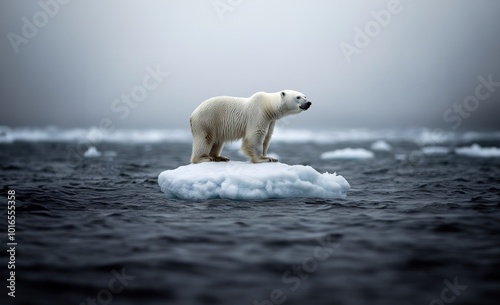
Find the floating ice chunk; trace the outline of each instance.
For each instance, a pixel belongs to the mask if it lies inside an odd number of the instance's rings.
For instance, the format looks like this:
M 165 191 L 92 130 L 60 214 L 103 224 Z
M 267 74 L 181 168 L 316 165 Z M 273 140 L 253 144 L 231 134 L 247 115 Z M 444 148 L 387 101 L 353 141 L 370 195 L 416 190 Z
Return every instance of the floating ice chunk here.
M 482 147 L 477 144 L 474 144 L 468 147 L 464 147 L 455 149 L 455 154 L 471 157 L 500 157 L 500 148 L 494 147 Z
M 425 129 L 409 137 L 412 138 L 417 144 L 421 145 L 425 145 L 427 144 L 431 145 L 436 144 L 441 144 L 445 142 L 449 142 L 451 140 L 455 137 L 455 134 L 448 132 L 443 132 L 443 131 L 439 129 L 427 130 L 429 129 Z
M 425 155 L 444 155 L 449 153 L 450 151 L 451 150 L 447 147 L 441 146 L 426 146 L 421 149 L 422 151 Z
M 320 158 L 323 159 L 370 159 L 374 157 L 374 153 L 368 150 L 360 148 L 343 148 L 345 149 L 340 149 L 332 151 L 325 152 L 321 154 Z
M 382 140 L 378 140 L 378 141 L 373 142 L 370 147 L 372 150 L 377 151 L 391 151 L 392 149 L 391 145 L 386 142 Z
M 292 166 L 282 163 L 268 163 L 254 164 L 247 162 L 229 161 L 231 162 L 209 162 L 198 164 L 191 164 L 179 167 L 173 170 L 163 171 L 158 178 L 159 186 L 168 198 L 197 199 L 204 199 L 221 198 L 243 200 L 278 198 L 295 198 L 299 197 L 320 198 L 345 198 L 350 187 L 348 182 L 340 175 L 325 173 L 321 174 L 310 166 L 296 165 Z
M 84 153 L 84 157 L 89 158 L 99 157 L 103 154 L 100 152 L 99 152 L 95 146 L 90 146 Z

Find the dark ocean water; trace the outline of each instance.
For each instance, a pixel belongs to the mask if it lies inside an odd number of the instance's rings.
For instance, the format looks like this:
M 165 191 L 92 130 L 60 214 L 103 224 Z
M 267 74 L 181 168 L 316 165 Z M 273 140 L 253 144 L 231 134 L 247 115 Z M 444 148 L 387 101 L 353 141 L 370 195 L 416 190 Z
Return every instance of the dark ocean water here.
M 369 147 L 370 142 L 331 144 L 296 144 L 272 143 L 272 149 L 285 163 L 310 165 L 319 171 L 337 172 L 349 181 L 351 189 L 346 200 L 292 199 L 253 201 L 210 200 L 204 201 L 166 200 L 158 188 L 157 179 L 159 172 L 189 163 L 191 144 L 133 144 L 103 143 L 98 146 L 100 151 L 115 151 L 116 156 L 67 160 L 68 148 L 78 149 L 76 144 L 61 142 L 19 142 L 0 144 L 1 232 L 0 272 L 4 285 L 1 289 L 0 304 L 264 304 L 423 304 L 497 304 L 500 297 L 500 158 L 472 158 L 450 154 L 442 156 L 423 156 L 413 142 L 392 142 L 393 153 L 378 153 L 373 160 L 320 160 L 320 153 L 340 147 Z M 7 194 L 8 189 L 16 191 L 16 299 L 7 296 Z M 395 154 L 407 155 L 414 151 L 412 162 L 396 160 Z M 243 160 L 235 151 L 225 154 L 234 159 Z M 488 142 L 490 146 L 500 146 L 498 142 Z

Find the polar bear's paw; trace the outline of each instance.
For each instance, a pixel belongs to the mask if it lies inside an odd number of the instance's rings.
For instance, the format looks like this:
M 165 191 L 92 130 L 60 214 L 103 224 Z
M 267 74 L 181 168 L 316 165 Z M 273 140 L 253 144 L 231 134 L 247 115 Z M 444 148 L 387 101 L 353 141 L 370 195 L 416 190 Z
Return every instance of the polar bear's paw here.
M 211 161 L 218 162 L 228 162 L 230 159 L 226 157 L 222 156 L 217 156 L 213 157 L 210 157 Z
M 197 164 L 195 163 L 212 162 L 228 162 L 229 160 L 229 158 L 222 156 L 210 156 L 206 154 L 204 154 L 198 157 L 193 157 L 191 161 L 192 163 Z
M 275 162 L 279 162 L 278 159 L 269 157 L 260 157 L 259 159 L 253 160 L 253 163 L 262 163 Z

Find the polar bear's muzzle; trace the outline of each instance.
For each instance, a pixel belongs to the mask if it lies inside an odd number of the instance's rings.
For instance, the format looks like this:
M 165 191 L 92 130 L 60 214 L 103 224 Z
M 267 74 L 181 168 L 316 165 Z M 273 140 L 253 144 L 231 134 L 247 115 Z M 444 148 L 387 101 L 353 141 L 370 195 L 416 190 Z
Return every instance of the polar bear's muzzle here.
M 299 106 L 300 109 L 305 110 L 309 109 L 309 107 L 310 107 L 312 103 L 310 101 L 306 101 Z

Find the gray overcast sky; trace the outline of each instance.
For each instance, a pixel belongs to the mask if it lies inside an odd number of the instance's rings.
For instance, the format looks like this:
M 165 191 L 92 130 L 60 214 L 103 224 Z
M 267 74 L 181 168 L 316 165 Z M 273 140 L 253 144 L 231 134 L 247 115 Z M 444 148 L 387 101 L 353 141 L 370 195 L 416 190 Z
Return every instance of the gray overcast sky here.
M 446 123 L 442 115 L 455 103 L 462 104 L 467 96 L 474 95 L 480 75 L 500 82 L 500 0 L 453 1 L 415 0 L 385 0 L 308 0 L 145 0 L 71 1 L 56 8 L 54 0 L 42 0 L 50 14 L 46 13 L 37 1 L 0 1 L 1 39 L 1 92 L 0 125 L 82 127 L 96 126 L 104 118 L 110 118 L 117 127 L 188 128 L 189 115 L 203 99 L 218 95 L 249 96 L 257 91 L 275 92 L 286 88 L 304 92 L 313 103 L 311 109 L 294 119 L 291 128 L 424 126 L 450 127 L 456 123 L 458 113 L 450 112 Z M 464 129 L 491 128 L 500 129 L 500 87 L 493 87 L 492 93 L 483 87 L 479 94 L 490 95 L 477 105 L 469 101 L 475 110 L 459 126 Z M 148 67 L 169 73 L 157 87 L 148 91 L 140 88 Z M 147 97 L 138 103 L 121 100 L 122 94 L 129 94 L 147 92 Z M 341 47 L 342 42 L 358 49 L 350 57 L 350 64 Z M 377 18 L 372 13 L 382 10 L 390 12 Z M 147 86 L 154 86 L 154 78 L 148 78 Z M 364 34 L 356 33 L 358 27 Z

